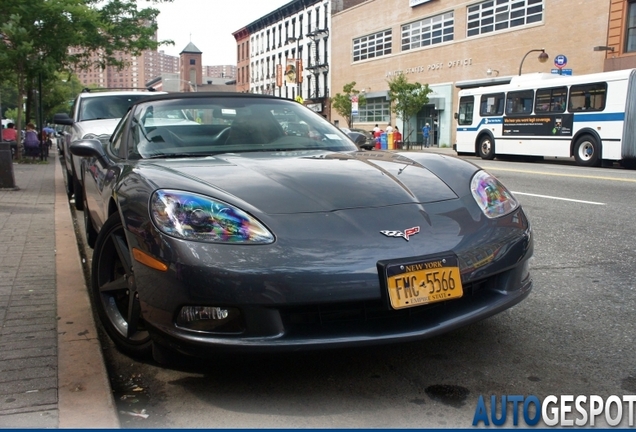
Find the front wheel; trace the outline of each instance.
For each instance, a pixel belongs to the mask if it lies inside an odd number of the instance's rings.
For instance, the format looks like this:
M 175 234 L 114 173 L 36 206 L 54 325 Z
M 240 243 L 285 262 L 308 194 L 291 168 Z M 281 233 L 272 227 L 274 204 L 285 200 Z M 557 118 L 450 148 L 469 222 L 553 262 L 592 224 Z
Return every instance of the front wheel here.
M 599 165 L 601 160 L 600 157 L 600 146 L 596 139 L 590 135 L 585 135 L 578 139 L 574 147 L 574 157 L 578 165 L 591 167 Z
M 485 160 L 493 160 L 495 157 L 495 148 L 494 139 L 488 135 L 484 135 L 479 141 L 478 148 L 478 153 L 481 158 Z
M 98 236 L 93 254 L 91 284 L 94 299 L 99 318 L 106 331 L 117 347 L 125 353 L 135 356 L 148 356 L 151 351 L 151 340 L 142 315 L 133 271 L 131 254 L 127 244 L 124 229 L 118 213 L 114 213 L 104 225 Z

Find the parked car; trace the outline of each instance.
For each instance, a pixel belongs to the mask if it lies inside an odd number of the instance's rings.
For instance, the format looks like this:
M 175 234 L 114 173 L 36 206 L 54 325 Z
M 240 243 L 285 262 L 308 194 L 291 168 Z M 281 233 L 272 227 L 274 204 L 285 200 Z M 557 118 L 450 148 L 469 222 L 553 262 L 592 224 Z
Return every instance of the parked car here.
M 173 353 L 203 356 L 226 352 L 300 350 L 411 341 L 438 335 L 499 313 L 525 299 L 532 287 L 528 263 L 534 249 L 531 226 L 516 198 L 493 176 L 473 164 L 447 155 L 413 152 L 359 151 L 343 132 L 317 114 L 298 103 L 264 95 L 233 93 L 176 93 L 151 97 L 134 103 L 104 147 L 98 139 L 77 140 L 69 147 L 74 156 L 86 158 L 83 171 L 87 238 L 95 239 L 90 286 L 101 323 L 118 348 L 134 356 L 152 353 L 158 361 L 165 361 Z M 288 135 L 278 118 L 309 126 L 315 137 Z M 168 121 L 162 113 L 171 110 L 196 114 L 200 122 Z
M 54 114 L 54 123 L 63 126 L 58 142 L 64 161 L 64 171 L 66 178 L 66 189 L 69 199 L 74 196 L 75 206 L 78 210 L 84 209 L 84 202 L 81 194 L 82 188 L 82 179 L 80 175 L 80 158 L 74 158 L 68 148 L 72 142 L 83 139 L 96 138 L 106 143 L 118 122 L 128 109 L 132 103 L 152 93 L 141 91 L 111 91 L 91 90 L 87 89 L 77 96 L 71 110 L 71 116 L 65 113 Z
M 360 129 L 353 129 L 341 127 L 343 128 L 339 128 L 348 135 L 356 144 L 360 149 L 367 150 L 373 150 L 375 147 L 375 142 L 373 136 L 371 132 Z

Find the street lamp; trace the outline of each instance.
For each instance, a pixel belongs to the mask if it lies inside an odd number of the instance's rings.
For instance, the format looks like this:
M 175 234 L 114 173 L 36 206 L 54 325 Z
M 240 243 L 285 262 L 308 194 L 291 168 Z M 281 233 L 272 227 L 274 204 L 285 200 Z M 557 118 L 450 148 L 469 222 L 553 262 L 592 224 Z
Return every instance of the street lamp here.
M 524 61 L 529 54 L 533 52 L 540 52 L 538 59 L 540 63 L 544 63 L 548 60 L 549 56 L 548 55 L 545 51 L 545 49 L 532 49 L 527 52 L 522 59 L 519 68 L 519 75 L 521 75 L 522 67 Z

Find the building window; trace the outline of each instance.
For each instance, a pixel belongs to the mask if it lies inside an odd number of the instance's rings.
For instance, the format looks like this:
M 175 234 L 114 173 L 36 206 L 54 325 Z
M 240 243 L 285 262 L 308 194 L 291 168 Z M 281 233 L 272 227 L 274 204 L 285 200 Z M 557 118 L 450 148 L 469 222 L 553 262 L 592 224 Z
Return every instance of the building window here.
M 359 106 L 359 115 L 355 121 L 359 122 L 382 123 L 386 122 L 390 122 L 390 103 L 386 98 L 383 97 L 379 98 L 367 98 L 365 106 Z
M 467 36 L 470 37 L 520 26 L 543 21 L 543 16 L 544 0 L 490 0 L 467 7 Z
M 628 5 L 628 16 L 626 36 L 626 52 L 636 52 L 636 1 L 630 1 Z
M 423 47 L 454 40 L 454 16 L 453 11 L 410 23 L 402 26 L 402 50 L 405 51 L 412 49 Z
M 190 66 L 191 65 L 195 65 L 196 63 L 196 59 L 191 58 L 189 61 Z
M 381 56 L 391 54 L 392 36 L 392 31 L 390 29 L 384 31 L 358 38 L 353 40 L 353 62 Z

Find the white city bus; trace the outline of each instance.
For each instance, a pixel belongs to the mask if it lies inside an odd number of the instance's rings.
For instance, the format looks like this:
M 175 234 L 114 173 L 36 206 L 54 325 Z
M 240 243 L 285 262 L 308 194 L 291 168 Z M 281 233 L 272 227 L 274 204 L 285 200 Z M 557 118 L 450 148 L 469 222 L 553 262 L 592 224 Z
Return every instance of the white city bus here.
M 527 74 L 513 77 L 509 84 L 463 89 L 459 91 L 459 108 L 456 114 L 457 126 L 455 150 L 460 154 L 475 154 L 484 159 L 492 159 L 498 155 L 518 155 L 544 157 L 574 157 L 577 163 L 584 166 L 611 165 L 614 160 L 626 167 L 636 168 L 636 69 L 624 70 L 576 76 L 565 76 L 553 74 Z

